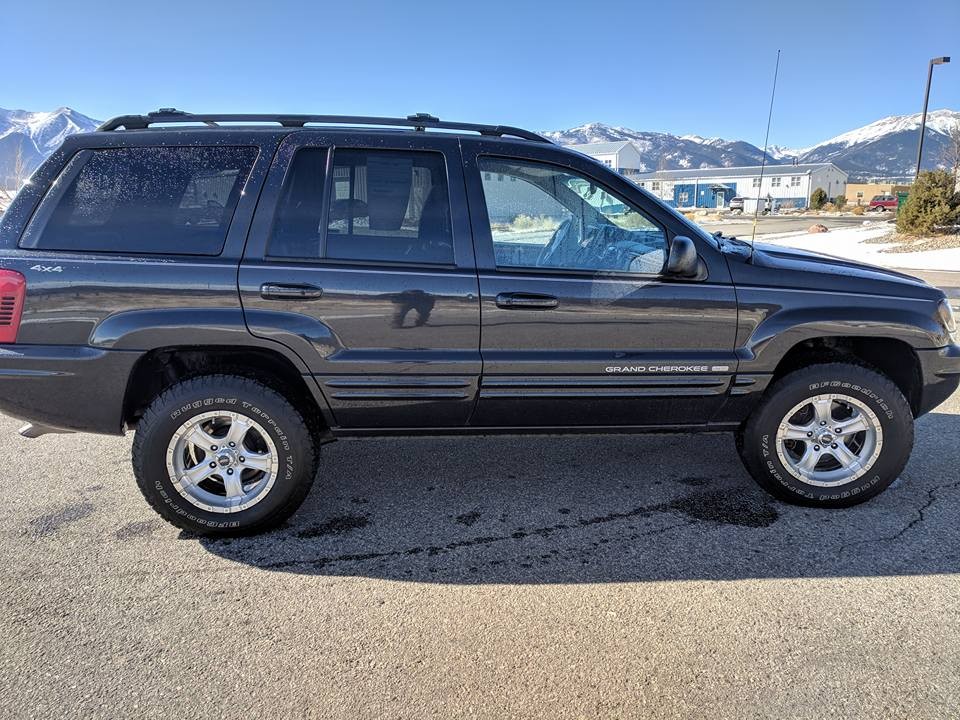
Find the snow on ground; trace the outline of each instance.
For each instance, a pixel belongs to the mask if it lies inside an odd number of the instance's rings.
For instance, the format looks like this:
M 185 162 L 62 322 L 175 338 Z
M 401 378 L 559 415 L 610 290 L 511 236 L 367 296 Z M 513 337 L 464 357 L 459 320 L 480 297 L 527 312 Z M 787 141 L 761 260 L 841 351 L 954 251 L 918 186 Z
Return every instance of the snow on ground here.
M 884 267 L 925 270 L 960 271 L 960 248 L 955 248 L 908 253 L 888 253 L 883 251 L 897 243 L 868 243 L 864 241 L 879 239 L 894 233 L 894 228 L 885 223 L 880 227 L 875 225 L 831 230 L 825 233 L 792 232 L 757 236 L 758 241 L 775 245 L 793 247 Z

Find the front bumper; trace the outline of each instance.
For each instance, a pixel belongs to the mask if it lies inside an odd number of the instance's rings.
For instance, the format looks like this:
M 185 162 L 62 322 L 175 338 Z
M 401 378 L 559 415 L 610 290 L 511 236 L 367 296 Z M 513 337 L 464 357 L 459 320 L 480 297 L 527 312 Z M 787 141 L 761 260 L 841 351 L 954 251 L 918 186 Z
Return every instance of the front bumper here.
M 920 398 L 918 416 L 929 412 L 947 400 L 960 386 L 960 345 L 954 344 L 942 348 L 931 350 L 918 350 L 917 354 L 920 362 L 923 386 Z
M 85 346 L 20 345 L 0 345 L 0 412 L 37 424 L 63 430 L 119 435 L 123 433 L 123 404 L 131 371 L 142 352 L 110 350 Z

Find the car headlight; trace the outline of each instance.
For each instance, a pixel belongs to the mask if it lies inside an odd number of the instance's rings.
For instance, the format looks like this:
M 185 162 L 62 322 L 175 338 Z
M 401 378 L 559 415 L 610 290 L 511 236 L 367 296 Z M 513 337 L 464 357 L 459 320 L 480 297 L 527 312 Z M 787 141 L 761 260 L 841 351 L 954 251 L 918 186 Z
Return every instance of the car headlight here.
M 938 305 L 938 314 L 942 323 L 952 338 L 956 339 L 957 331 L 957 325 L 953 310 L 948 299 L 944 298 Z

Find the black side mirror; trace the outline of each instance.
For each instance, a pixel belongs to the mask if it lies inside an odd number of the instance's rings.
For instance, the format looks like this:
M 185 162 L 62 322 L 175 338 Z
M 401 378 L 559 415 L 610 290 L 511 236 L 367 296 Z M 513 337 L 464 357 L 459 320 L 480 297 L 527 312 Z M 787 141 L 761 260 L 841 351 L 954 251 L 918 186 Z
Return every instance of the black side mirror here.
M 699 270 L 699 260 L 695 244 L 691 238 L 677 235 L 671 240 L 665 270 L 666 274 L 684 277 L 693 277 L 697 275 Z

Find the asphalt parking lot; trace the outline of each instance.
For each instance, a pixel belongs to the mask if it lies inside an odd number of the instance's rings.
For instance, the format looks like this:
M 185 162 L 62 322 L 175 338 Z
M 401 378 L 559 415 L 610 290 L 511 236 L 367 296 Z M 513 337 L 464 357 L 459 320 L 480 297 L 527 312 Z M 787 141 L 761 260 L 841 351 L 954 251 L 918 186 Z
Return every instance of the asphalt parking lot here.
M 902 478 L 878 500 L 846 511 L 819 511 L 782 505 L 758 490 L 741 467 L 729 437 L 667 435 L 344 441 L 326 447 L 318 481 L 304 508 L 282 529 L 264 537 L 215 541 L 186 536 L 157 518 L 138 495 L 129 467 L 130 439 L 75 435 L 25 440 L 14 434 L 19 422 L 0 416 L 2 472 L 0 715 L 11 717 L 360 717 L 771 717 L 956 717 L 960 712 L 960 535 L 960 394 L 919 422 L 914 456 Z
M 830 215 L 808 216 L 778 215 L 761 216 L 757 218 L 757 235 L 766 235 L 806 231 L 812 224 L 822 224 L 831 229 L 838 229 L 860 227 L 866 222 L 876 223 L 889 221 L 891 217 L 890 213 L 869 212 L 862 216 L 848 215 Z M 731 213 L 725 213 L 722 223 L 704 221 L 698 222 L 709 232 L 722 231 L 725 236 L 737 236 L 747 240 L 751 235 L 754 218 L 752 214 L 738 215 Z

